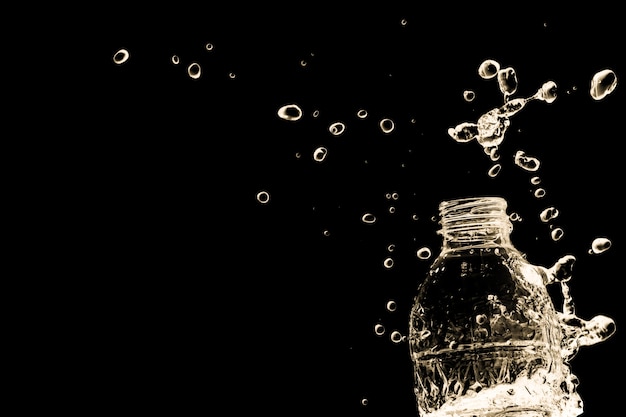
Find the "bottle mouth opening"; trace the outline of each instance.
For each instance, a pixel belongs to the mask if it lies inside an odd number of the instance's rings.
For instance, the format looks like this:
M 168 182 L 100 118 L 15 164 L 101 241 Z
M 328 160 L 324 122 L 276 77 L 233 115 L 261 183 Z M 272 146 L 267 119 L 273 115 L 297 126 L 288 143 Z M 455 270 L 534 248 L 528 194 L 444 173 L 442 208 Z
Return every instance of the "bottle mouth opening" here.
M 467 242 L 485 239 L 499 233 L 512 231 L 512 224 L 506 212 L 507 202 L 504 198 L 497 196 L 481 196 L 479 197 L 467 197 L 443 201 L 439 206 L 440 222 L 441 228 L 438 233 L 450 239 Z

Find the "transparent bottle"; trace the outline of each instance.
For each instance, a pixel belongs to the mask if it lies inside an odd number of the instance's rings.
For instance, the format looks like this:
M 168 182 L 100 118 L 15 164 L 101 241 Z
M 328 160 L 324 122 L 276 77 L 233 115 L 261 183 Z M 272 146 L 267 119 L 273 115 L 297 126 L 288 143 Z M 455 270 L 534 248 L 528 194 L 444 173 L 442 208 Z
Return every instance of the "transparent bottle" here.
M 573 417 L 582 413 L 582 402 L 576 391 L 577 382 L 563 354 L 564 333 L 560 315 L 555 309 L 546 287 L 549 269 L 530 264 L 510 241 L 512 225 L 506 212 L 507 201 L 499 197 L 470 197 L 442 202 L 439 207 L 442 242 L 441 252 L 434 261 L 426 278 L 419 287 L 411 310 L 409 326 L 409 347 L 414 369 L 414 387 L 419 415 L 423 417 L 494 417 L 533 416 Z

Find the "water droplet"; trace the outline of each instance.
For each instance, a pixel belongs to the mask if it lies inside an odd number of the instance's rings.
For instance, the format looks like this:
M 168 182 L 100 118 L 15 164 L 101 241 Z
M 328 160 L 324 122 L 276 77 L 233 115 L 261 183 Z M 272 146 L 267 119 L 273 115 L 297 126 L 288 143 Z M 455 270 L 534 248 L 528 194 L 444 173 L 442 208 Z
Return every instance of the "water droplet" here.
M 303 67 L 307 66 L 307 61 L 303 59 L 303 60 L 300 61 L 300 65 Z
M 334 122 L 329 126 L 329 130 L 332 135 L 336 136 L 340 135 L 345 131 L 346 127 L 344 123 L 342 122 Z
M 395 249 L 395 244 L 390 244 L 387 246 L 387 250 L 390 252 L 393 252 Z
M 539 216 L 542 222 L 546 223 L 555 218 L 558 217 L 559 213 L 558 209 L 554 207 L 549 207 L 541 211 L 540 216 Z
M 427 247 L 423 247 L 419 249 L 418 249 L 416 253 L 417 257 L 420 259 L 425 260 L 430 258 L 432 254 L 431 249 Z
M 463 97 L 465 101 L 470 102 L 472 102 L 475 98 L 475 92 L 471 90 L 465 90 L 463 93 Z
M 515 70 L 511 67 L 507 67 L 498 71 L 497 76 L 499 88 L 502 94 L 506 97 L 515 93 L 518 86 L 518 82 Z
M 380 120 L 379 125 L 380 128 L 383 133 L 388 134 L 392 132 L 394 130 L 395 126 L 394 121 L 388 118 L 382 118 L 384 119 Z
M 290 121 L 295 121 L 299 120 L 302 116 L 302 111 L 300 107 L 296 104 L 286 104 L 279 108 L 277 112 L 278 116 L 282 119 Z
M 229 72 L 228 77 L 231 79 L 235 79 L 236 77 L 236 73 L 232 72 Z
M 598 72 L 593 76 L 591 83 L 590 89 L 590 93 L 591 97 L 595 100 L 601 100 L 609 94 L 613 92 L 617 85 L 617 79 L 616 75 L 612 70 L 608 69 L 603 70 Z
M 357 117 L 361 119 L 365 119 L 368 115 L 368 114 L 367 110 L 363 109 L 361 109 L 357 111 Z
M 557 84 L 553 81 L 546 81 L 533 97 L 546 102 L 547 103 L 552 103 L 556 99 L 557 95 Z
M 391 269 L 394 265 L 394 261 L 392 258 L 388 257 L 383 262 L 384 267 L 387 269 Z
M 488 59 L 483 61 L 480 65 L 478 69 L 478 73 L 481 78 L 486 79 L 491 79 L 497 75 L 500 68 L 500 64 L 496 61 L 492 59 Z
M 397 307 L 397 303 L 393 300 L 389 300 L 386 305 L 387 310 L 391 312 L 396 311 Z
M 491 177 L 495 177 L 498 175 L 501 170 L 501 164 L 494 164 L 488 171 L 488 175 Z
M 261 191 L 257 193 L 256 197 L 257 201 L 263 204 L 265 204 L 269 202 L 270 198 L 270 196 L 268 192 L 266 191 Z
M 390 214 L 394 214 L 396 210 L 397 209 L 393 206 L 390 206 L 388 210 Z
M 319 110 L 314 110 L 312 113 L 312 117 L 317 118 L 319 115 Z
M 187 73 L 191 79 L 199 79 L 201 76 L 201 69 L 200 65 L 196 62 L 192 62 L 188 67 L 187 69 Z
M 403 19 L 405 18 L 401 19 L 400 23 L 402 26 L 406 26 L 408 22 L 407 19 Z
M 489 158 L 493 161 L 496 161 L 500 159 L 500 155 L 499 150 L 497 146 L 492 146 L 494 147 L 490 147 L 484 148 L 486 152 L 491 157 Z
M 376 222 L 376 217 L 371 213 L 364 213 L 361 218 L 362 222 L 368 224 L 372 224 Z
M 385 326 L 379 323 L 374 326 L 374 331 L 376 335 L 381 336 L 385 333 Z
M 509 219 L 514 222 L 518 222 L 522 220 L 521 216 L 516 212 L 513 212 L 509 214 Z
M 367 398 L 363 398 L 361 401 L 361 404 L 364 406 L 368 405 L 369 402 Z
M 321 147 L 316 148 L 313 153 L 313 157 L 314 161 L 319 162 L 320 162 L 324 161 L 327 156 L 328 153 L 327 148 L 321 146 Z
M 323 231 L 323 235 L 326 237 L 330 236 L 330 231 L 326 229 L 326 230 Z
M 537 198 L 541 198 L 545 197 L 546 193 L 546 190 L 543 188 L 537 188 L 534 192 L 534 196 Z
M 611 247 L 612 243 L 608 238 L 602 237 L 598 237 L 593 240 L 591 245 L 591 249 L 594 254 L 599 254 L 606 251 L 607 250 Z
M 564 235 L 564 232 L 562 228 L 558 227 L 554 229 L 553 229 L 550 234 L 553 241 L 557 241 L 561 239 Z
M 524 151 L 520 150 L 516 152 L 514 157 L 514 161 L 516 165 L 528 171 L 537 171 L 540 165 L 540 161 L 537 158 L 528 156 Z
M 205 44 L 205 49 L 208 51 L 212 51 L 214 49 L 214 45 L 211 43 L 209 42 Z
M 419 220 L 419 216 L 417 214 L 413 214 L 411 218 L 412 218 L 413 221 L 415 221 Z
M 403 341 L 404 339 L 404 337 L 399 331 L 395 330 L 390 334 L 390 338 L 393 343 L 399 343 Z
M 130 57 L 130 52 L 126 49 L 122 48 L 113 54 L 113 62 L 118 65 L 124 64 L 124 63 L 128 61 Z
M 536 185 L 540 184 L 541 182 L 541 178 L 538 176 L 533 176 L 530 180 L 531 184 Z
M 178 65 L 180 62 L 180 57 L 177 55 L 172 55 L 171 59 L 171 63 L 174 65 Z

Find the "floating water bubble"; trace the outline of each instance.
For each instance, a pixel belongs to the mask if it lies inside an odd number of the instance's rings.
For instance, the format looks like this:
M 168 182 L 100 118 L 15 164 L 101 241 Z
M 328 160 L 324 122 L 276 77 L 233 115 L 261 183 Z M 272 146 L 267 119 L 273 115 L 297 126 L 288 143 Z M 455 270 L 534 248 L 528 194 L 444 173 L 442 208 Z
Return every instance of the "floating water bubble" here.
M 554 207 L 549 207 L 541 211 L 539 216 L 542 222 L 546 223 L 552 220 L 557 217 L 558 217 L 559 213 L 558 209 Z
M 488 176 L 494 178 L 492 177 L 496 177 L 500 172 L 502 167 L 501 168 L 501 164 L 494 164 L 488 171 Z
M 492 59 L 485 59 L 480 65 L 478 69 L 478 73 L 481 78 L 486 79 L 490 79 L 495 77 L 498 73 L 500 69 L 500 63 Z
M 320 162 L 324 161 L 327 156 L 328 152 L 326 147 L 321 146 L 317 148 L 316 148 L 313 153 L 313 157 L 314 161 L 319 162 Z
M 384 335 L 386 328 L 385 330 L 385 326 L 379 323 L 374 326 L 374 331 L 377 336 L 381 336 Z
M 525 151 L 520 150 L 516 152 L 514 157 L 514 161 L 516 165 L 528 171 L 537 171 L 540 165 L 540 161 L 536 158 L 527 155 Z
M 558 227 L 551 230 L 550 234 L 553 241 L 557 241 L 561 239 L 564 235 L 564 232 L 562 228 Z
M 601 100 L 609 94 L 613 92 L 617 85 L 617 79 L 616 75 L 612 70 L 608 69 L 604 69 L 596 73 L 593 77 L 591 81 L 590 92 L 591 97 L 595 100 Z
M 171 63 L 175 65 L 179 65 L 180 63 L 180 57 L 177 55 L 172 55 L 170 59 Z
M 364 213 L 361 218 L 362 222 L 367 224 L 371 224 L 375 223 L 377 219 L 376 218 L 372 213 Z
M 205 49 L 208 51 L 212 51 L 214 49 L 214 45 L 212 43 L 208 42 L 205 45 Z
M 391 257 L 387 257 L 383 262 L 384 267 L 387 269 L 391 269 L 394 265 L 394 261 Z
M 282 119 L 290 121 L 295 121 L 299 120 L 302 116 L 303 112 L 299 105 L 295 104 L 287 104 L 280 107 L 277 112 L 278 116 Z
M 265 204 L 269 202 L 270 198 L 270 196 L 268 192 L 266 191 L 261 191 L 257 193 L 256 197 L 257 201 L 263 204 Z
M 422 247 L 417 250 L 416 254 L 419 259 L 426 260 L 430 258 L 432 254 L 432 252 L 430 248 L 426 247 Z
M 392 119 L 386 118 L 384 118 L 380 120 L 379 125 L 380 128 L 383 133 L 387 134 L 391 133 L 394 129 L 395 128 L 395 124 Z
M 465 90 L 463 93 L 463 97 L 465 101 L 470 102 L 472 102 L 475 98 L 476 96 L 474 91 L 470 90 Z
M 553 81 L 547 81 L 542 86 L 533 97 L 551 104 L 556 98 L 557 96 L 557 84 Z
M 358 118 L 363 119 L 365 119 L 368 115 L 368 114 L 367 110 L 363 109 L 359 109 L 356 114 Z
M 330 125 L 328 129 L 331 134 L 335 136 L 341 135 L 345 131 L 346 127 L 344 123 L 342 122 L 335 122 Z
M 533 193 L 536 198 L 541 198 L 545 197 L 546 193 L 546 191 L 545 189 L 540 187 L 535 190 L 534 193 Z
M 591 252 L 595 254 L 599 254 L 604 252 L 610 248 L 612 244 L 612 243 L 608 238 L 602 237 L 598 237 L 593 240 L 591 246 Z
M 188 66 L 187 71 L 187 73 L 190 78 L 195 79 L 199 79 L 201 76 L 201 67 L 197 62 L 193 62 Z
M 130 56 L 130 54 L 128 50 L 124 48 L 120 49 L 114 53 L 112 59 L 115 64 L 119 65 L 123 64 L 129 60 Z
M 394 192 L 391 194 L 391 198 L 394 200 L 398 200 L 399 196 L 400 195 L 396 192 Z
M 399 331 L 395 330 L 390 334 L 390 338 L 392 342 L 397 343 L 399 343 L 403 341 L 404 339 L 404 337 Z
M 397 307 L 397 305 L 396 301 L 392 300 L 389 300 L 386 305 L 386 309 L 391 312 L 396 311 Z
M 508 67 L 498 71 L 497 75 L 498 85 L 501 92 L 504 95 L 505 99 L 509 96 L 513 94 L 517 91 L 518 83 L 516 72 L 512 67 Z

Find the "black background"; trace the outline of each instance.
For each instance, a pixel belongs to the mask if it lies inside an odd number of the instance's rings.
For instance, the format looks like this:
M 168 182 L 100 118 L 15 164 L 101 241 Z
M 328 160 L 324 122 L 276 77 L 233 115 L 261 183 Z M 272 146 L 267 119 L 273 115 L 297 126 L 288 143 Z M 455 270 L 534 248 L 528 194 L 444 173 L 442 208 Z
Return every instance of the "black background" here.
M 524 220 L 515 224 L 512 241 L 531 263 L 550 266 L 566 253 L 577 256 L 571 288 L 579 316 L 587 320 L 600 313 L 615 319 L 618 331 L 609 340 L 581 350 L 571 363 L 589 417 L 613 411 L 623 365 L 617 349 L 623 341 L 619 259 L 623 251 L 621 235 L 622 155 L 624 94 L 621 86 L 603 100 L 593 101 L 588 92 L 593 74 L 607 67 L 623 75 L 623 30 L 617 12 L 588 8 L 562 10 L 464 6 L 394 7 L 384 4 L 342 10 L 314 5 L 222 7 L 190 4 L 137 11 L 121 7 L 99 11 L 98 23 L 86 33 L 90 62 L 82 94 L 90 99 L 84 114 L 84 140 L 80 142 L 79 174 L 71 172 L 82 198 L 80 215 L 89 249 L 83 249 L 89 277 L 81 348 L 80 395 L 90 409 L 121 411 L 167 410 L 169 414 L 266 412 L 276 415 L 331 412 L 346 415 L 416 415 L 407 342 L 391 343 L 390 331 L 406 332 L 411 300 L 431 261 L 417 259 L 416 250 L 426 245 L 436 255 L 441 244 L 433 217 L 441 200 L 472 195 L 501 195 Z M 481 80 L 476 69 L 487 57 L 516 70 L 519 84 L 515 97 L 530 97 L 546 80 L 556 81 L 559 97 L 551 104 L 534 100 L 515 116 L 500 148 L 502 171 L 493 179 L 486 174 L 492 163 L 477 143 L 456 143 L 446 130 L 502 104 L 496 80 Z M 537 213 L 551 205 L 561 213 L 551 224 L 566 231 L 558 243 L 550 238 L 550 225 L 540 223 Z M 528 173 L 513 164 L 513 154 L 521 149 L 541 160 L 539 172 Z M 304 110 L 299 121 L 280 120 L 276 110 L 292 102 Z M 602 255 L 587 254 L 592 239 L 608 236 L 614 245 Z M 540 175 L 547 196 L 534 198 L 531 176 Z M 120 66 L 111 59 L 119 48 L 129 49 L 130 59 Z M 202 76 L 194 81 L 185 72 L 192 61 L 201 64 Z M 317 146 L 327 146 L 329 156 L 320 164 L 311 159 Z M 385 135 L 377 125 L 385 117 L 395 121 L 395 131 Z M 347 130 L 339 137 L 329 134 L 329 124 L 344 121 Z M 375 214 L 378 222 L 370 226 L 359 220 L 366 211 Z M 268 191 L 271 200 L 265 205 L 255 200 L 258 191 Z M 388 331 L 379 338 L 372 329 L 380 321 Z M 477 93 L 473 102 L 463 100 L 464 89 Z M 395 313 L 385 310 L 388 299 L 398 302 Z M 369 111 L 366 120 L 355 117 L 359 108 Z M 382 265 L 388 256 L 395 261 L 391 270 Z M 169 61 L 175 53 L 182 61 L 176 66 Z

